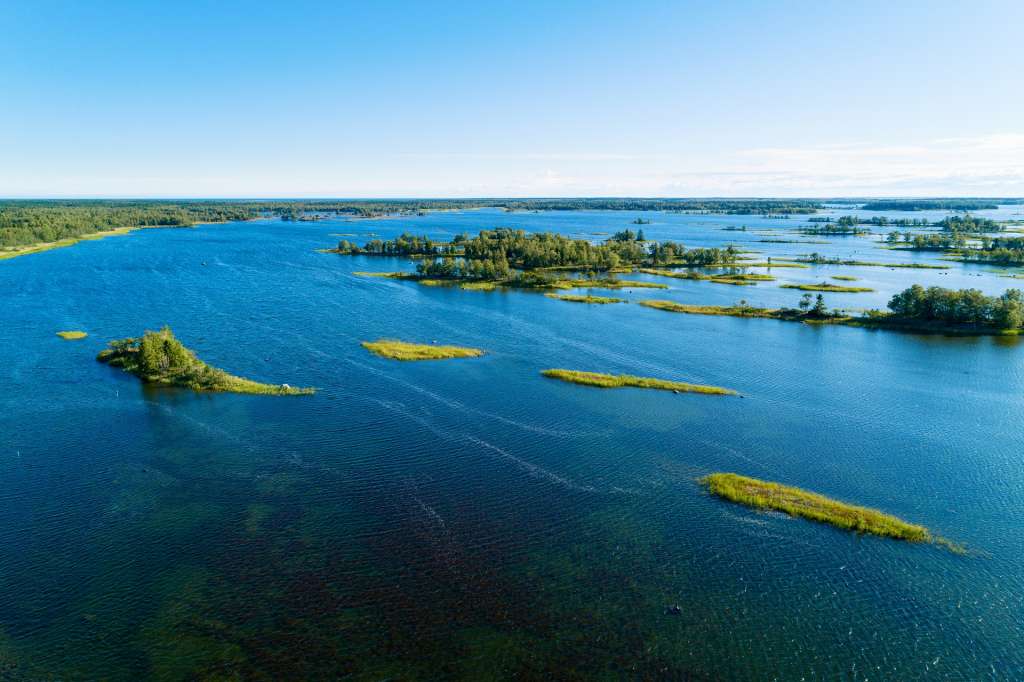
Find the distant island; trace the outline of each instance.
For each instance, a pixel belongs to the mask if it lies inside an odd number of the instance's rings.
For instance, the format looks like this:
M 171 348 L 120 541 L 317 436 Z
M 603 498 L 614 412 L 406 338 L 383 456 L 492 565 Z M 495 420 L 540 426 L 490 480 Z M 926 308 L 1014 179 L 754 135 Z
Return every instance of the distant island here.
M 497 208 L 512 211 L 562 211 L 579 210 L 696 212 L 765 215 L 817 212 L 823 206 L 817 201 L 768 199 L 730 200 L 619 198 L 534 199 L 489 198 L 485 199 L 229 201 L 225 200 L 8 200 L 0 201 L 0 260 L 72 245 L 82 239 L 126 233 L 142 227 L 181 227 L 199 224 L 276 217 L 286 221 L 315 221 L 330 217 L 373 218 L 391 215 L 418 216 L 430 211 L 440 211 Z
M 861 208 L 865 210 L 880 211 L 911 211 L 934 210 L 970 211 L 976 210 L 993 209 L 998 208 L 998 204 L 993 200 L 989 199 L 914 199 L 912 200 L 876 200 L 865 203 Z M 1019 200 L 1013 199 L 1011 200 L 999 200 L 1005 203 L 1018 203 Z
M 226 392 L 267 395 L 306 395 L 316 392 L 311 388 L 295 388 L 285 384 L 278 385 L 261 383 L 231 375 L 200 360 L 174 336 L 170 328 L 166 326 L 158 332 L 148 331 L 140 338 L 128 338 L 110 342 L 109 347 L 98 354 L 97 360 L 135 375 L 147 383 L 181 387 L 202 392 Z

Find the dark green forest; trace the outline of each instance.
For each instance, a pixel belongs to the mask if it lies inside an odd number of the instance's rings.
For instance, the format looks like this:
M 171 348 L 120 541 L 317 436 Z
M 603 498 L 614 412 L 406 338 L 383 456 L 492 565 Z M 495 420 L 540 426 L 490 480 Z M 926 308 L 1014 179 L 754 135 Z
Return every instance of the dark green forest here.
M 996 209 L 998 203 L 1009 204 L 1019 203 L 1020 199 L 951 199 L 880 200 L 867 202 L 861 207 L 865 210 L 892 211 L 950 210 L 963 211 L 990 209 Z
M 515 211 L 604 210 L 705 212 L 766 215 L 815 212 L 821 205 L 814 201 L 757 199 L 735 200 L 599 198 L 593 199 L 516 199 L 483 198 L 473 199 L 359 200 L 234 201 L 114 200 L 16 200 L 0 201 L 0 248 L 52 242 L 121 227 L 165 226 L 187 226 L 199 223 L 250 219 L 263 216 L 277 216 L 287 220 L 304 220 L 333 215 L 372 217 L 395 214 L 415 214 L 427 211 L 492 207 Z
M 895 317 L 909 320 L 932 321 L 963 325 L 987 326 L 1005 330 L 1016 330 L 1024 326 L 1024 297 L 1020 289 L 1010 289 L 1000 296 L 988 296 L 976 289 L 953 290 L 940 287 L 925 287 L 914 285 L 891 298 L 888 306 Z

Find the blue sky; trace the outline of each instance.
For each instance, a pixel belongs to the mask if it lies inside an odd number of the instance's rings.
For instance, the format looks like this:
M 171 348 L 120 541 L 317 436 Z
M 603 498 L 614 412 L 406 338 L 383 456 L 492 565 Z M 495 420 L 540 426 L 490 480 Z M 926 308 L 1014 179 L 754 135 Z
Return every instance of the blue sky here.
M 57 2 L 12 0 L 0 4 L 0 196 L 332 196 L 653 196 L 1024 195 L 1024 4 L 1018 0 L 859 2 L 461 2 Z

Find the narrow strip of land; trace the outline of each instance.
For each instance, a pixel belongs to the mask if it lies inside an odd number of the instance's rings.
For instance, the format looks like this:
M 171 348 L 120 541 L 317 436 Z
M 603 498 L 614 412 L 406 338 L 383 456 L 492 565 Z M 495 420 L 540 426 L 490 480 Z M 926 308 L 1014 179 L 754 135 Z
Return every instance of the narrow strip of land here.
M 412 361 L 477 357 L 484 355 L 484 351 L 480 349 L 450 345 L 420 344 L 391 339 L 381 339 L 373 342 L 365 341 L 360 344 L 372 353 L 385 358 L 403 361 Z
M 737 395 L 736 391 L 721 387 L 695 384 L 622 374 L 617 375 L 562 369 L 546 369 L 541 372 L 544 376 L 571 383 L 601 388 L 620 388 L 627 387 L 666 390 L 677 392 L 687 392 L 714 395 Z
M 713 494 L 723 499 L 758 509 L 774 510 L 856 532 L 915 542 L 934 542 L 960 553 L 964 551 L 962 547 L 942 538 L 935 537 L 926 527 L 908 522 L 875 509 L 849 504 L 795 487 L 748 477 L 733 473 L 715 473 L 701 479 L 701 483 Z
M 845 293 L 873 292 L 874 289 L 867 287 L 850 286 L 838 285 L 825 282 L 814 284 L 782 284 L 779 288 L 796 289 L 806 291 Z
M 557 300 L 591 304 L 605 304 L 624 303 L 625 299 L 610 297 L 606 297 L 587 295 L 557 294 L 553 293 L 548 293 L 544 296 Z

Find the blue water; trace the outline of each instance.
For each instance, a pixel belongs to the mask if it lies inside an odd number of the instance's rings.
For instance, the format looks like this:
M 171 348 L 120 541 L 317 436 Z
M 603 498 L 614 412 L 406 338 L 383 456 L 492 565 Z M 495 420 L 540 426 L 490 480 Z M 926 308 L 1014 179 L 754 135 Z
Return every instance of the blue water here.
M 950 338 L 742 319 L 671 314 L 634 305 L 583 306 L 524 292 L 478 292 L 354 276 L 355 271 L 412 269 L 409 261 L 316 253 L 345 234 L 391 236 L 406 229 L 440 238 L 500 225 L 599 239 L 641 214 L 602 212 L 506 213 L 484 210 L 376 220 L 264 221 L 138 232 L 0 263 L 0 679 L 321 679 L 557 678 L 892 679 L 1019 679 L 1024 677 L 1024 343 L 995 338 Z M 850 534 L 780 515 L 757 513 L 709 498 L 695 480 L 711 471 L 732 471 L 798 485 L 899 515 L 969 547 L 970 554 Z M 636 276 L 669 284 L 669 291 L 625 290 L 621 296 L 716 304 L 793 305 L 801 293 L 776 286 L 852 273 L 876 293 L 825 295 L 830 307 L 879 307 L 909 283 L 972 286 L 993 294 L 1017 283 L 997 268 L 954 264 L 950 271 L 828 266 L 771 271 L 780 281 L 744 287 Z M 166 324 L 206 362 L 257 380 L 320 388 L 313 397 L 273 398 L 154 389 L 92 359 L 106 342 Z M 862 260 L 943 262 L 933 255 L 879 249 L 878 238 L 831 238 L 828 244 L 782 244 L 760 240 L 826 240 L 794 233 L 804 220 L 651 213 L 645 236 L 704 247 L 733 243 L 779 259 L 815 252 Z M 584 388 L 544 379 L 538 371 L 550 367 L 639 374 L 735 388 L 743 398 Z M 482 359 L 398 364 L 366 353 L 358 342 L 383 336 L 484 347 Z M 69 343 L 53 335 L 59 329 L 85 329 L 88 339 Z M 989 213 L 1014 220 L 1019 206 Z

